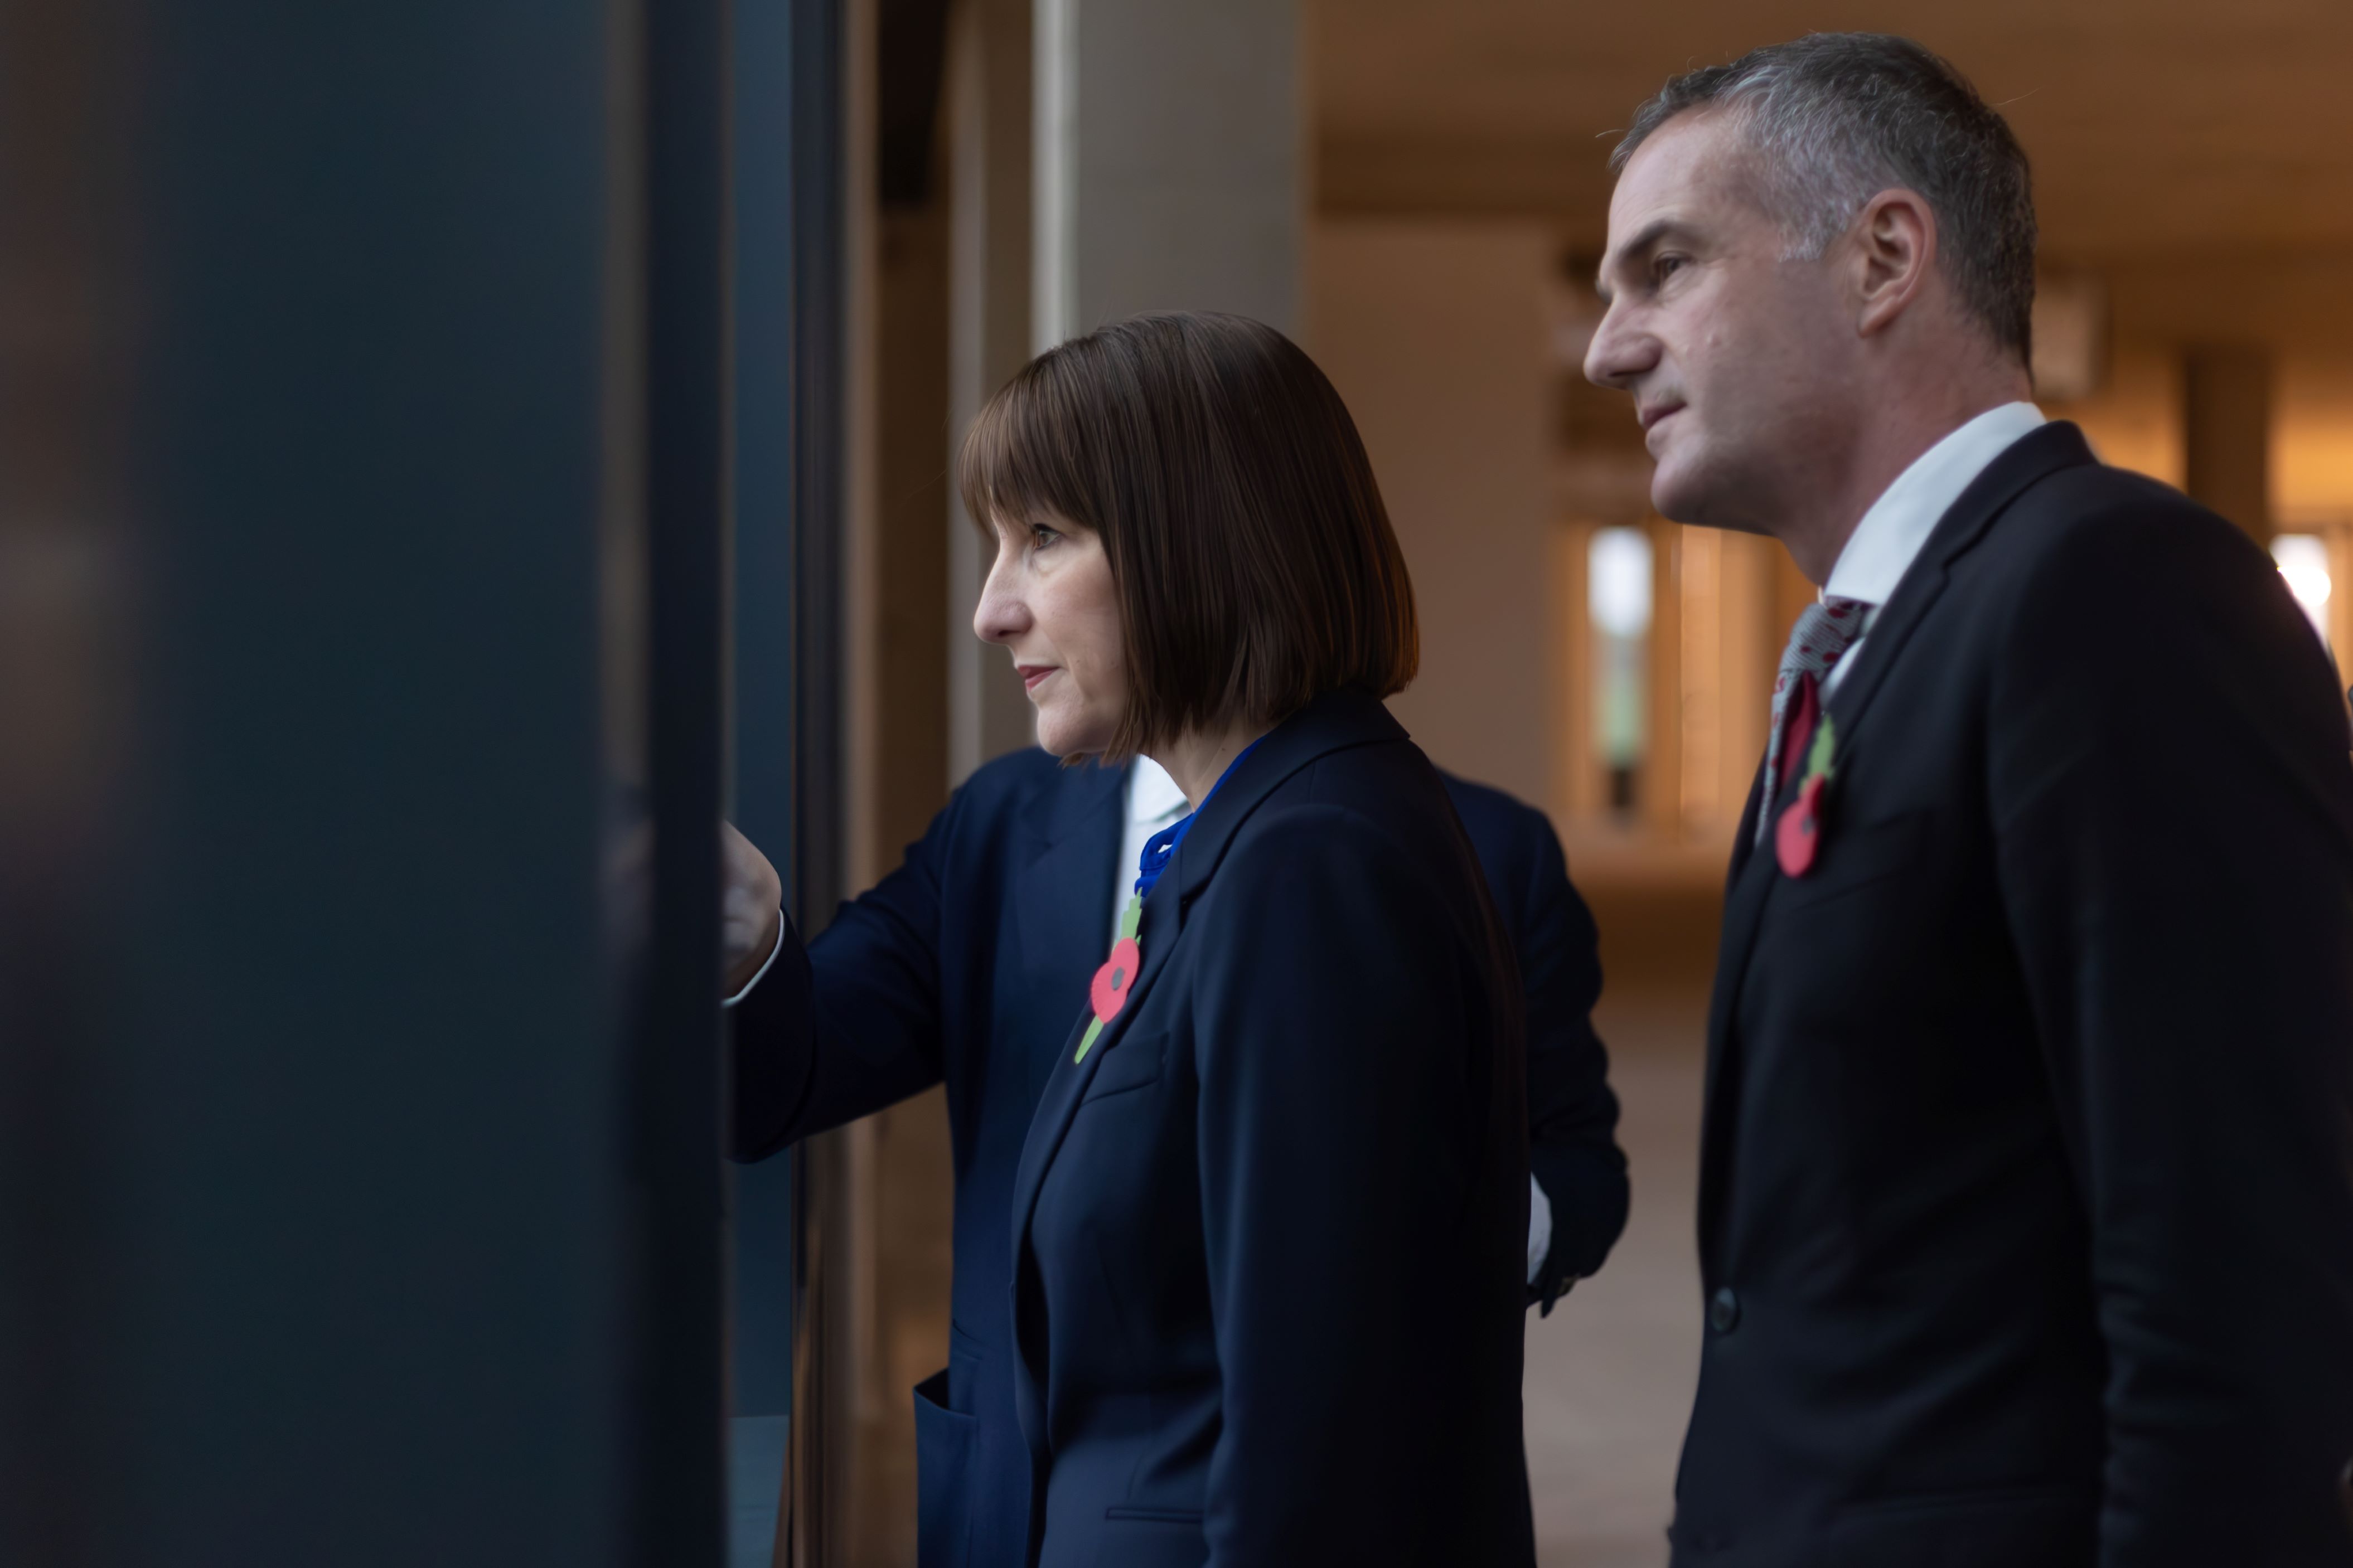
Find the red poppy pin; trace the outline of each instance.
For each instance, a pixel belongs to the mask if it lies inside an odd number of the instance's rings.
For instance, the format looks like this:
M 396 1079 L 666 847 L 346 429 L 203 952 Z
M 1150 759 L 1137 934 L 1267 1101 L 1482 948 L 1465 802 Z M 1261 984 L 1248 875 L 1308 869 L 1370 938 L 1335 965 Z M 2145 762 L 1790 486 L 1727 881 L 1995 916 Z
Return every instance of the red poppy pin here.
M 1123 937 L 1113 947 L 1109 956 L 1092 977 L 1090 994 L 1095 1017 L 1106 1024 L 1117 1016 L 1124 1005 L 1140 965 L 1140 951 L 1134 939 Z
M 1833 768 L 1835 746 L 1833 724 L 1826 712 L 1820 721 L 1809 754 L 1807 768 L 1795 801 L 1781 816 L 1776 826 L 1777 860 L 1784 874 L 1793 879 L 1806 876 L 1814 864 L 1821 838 L 1821 801 Z
M 1089 993 L 1093 1015 L 1075 1052 L 1074 1062 L 1082 1062 L 1107 1024 L 1123 1009 L 1141 966 L 1139 940 L 1141 897 L 1132 897 L 1122 914 L 1117 937 L 1108 958 L 1093 975 Z

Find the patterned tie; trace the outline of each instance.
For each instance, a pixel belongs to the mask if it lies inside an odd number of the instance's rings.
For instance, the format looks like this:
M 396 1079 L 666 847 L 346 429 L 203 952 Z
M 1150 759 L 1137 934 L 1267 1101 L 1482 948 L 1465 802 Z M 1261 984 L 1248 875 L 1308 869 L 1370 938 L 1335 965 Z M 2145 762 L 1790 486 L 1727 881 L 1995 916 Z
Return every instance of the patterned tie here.
M 1781 660 L 1772 697 L 1772 716 L 1756 834 L 1758 844 L 1766 838 L 1778 797 L 1786 787 L 1785 745 L 1791 758 L 1801 755 L 1820 711 L 1819 686 L 1862 633 L 1871 605 L 1854 599 L 1825 598 L 1808 607 L 1797 621 Z

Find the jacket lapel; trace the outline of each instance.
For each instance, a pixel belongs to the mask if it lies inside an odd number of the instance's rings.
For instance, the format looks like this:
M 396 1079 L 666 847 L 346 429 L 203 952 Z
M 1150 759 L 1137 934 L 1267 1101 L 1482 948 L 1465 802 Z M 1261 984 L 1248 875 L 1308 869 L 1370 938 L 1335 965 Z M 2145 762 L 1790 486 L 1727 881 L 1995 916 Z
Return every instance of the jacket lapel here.
M 1016 1275 L 1042 1181 L 1059 1149 L 1092 1077 L 1136 1017 L 1160 973 L 1166 968 L 1183 924 L 1176 889 L 1166 877 L 1145 903 L 1138 938 L 1143 964 L 1118 1015 L 1103 1030 L 1082 1061 L 1076 1059 L 1078 1046 L 1092 1016 L 1092 1002 L 1082 997 L 1076 1020 L 1055 1055 L 1025 1141 L 1014 1186 L 1013 1208 Z
M 1945 590 L 1951 563 L 1964 554 L 2018 496 L 2037 481 L 2060 469 L 2097 462 L 2075 425 L 2052 421 L 2026 435 L 1993 460 L 1963 492 L 1940 521 L 1865 637 L 1854 668 L 1830 699 L 1826 709 L 1835 724 L 1841 752 L 1846 751 L 1863 714 L 1915 629 Z
M 1018 934 L 1025 1016 L 1052 1022 L 1023 1031 L 1029 1099 L 1033 1106 L 1057 1059 L 1052 1049 L 1069 1009 L 1084 1005 L 1086 981 L 1109 948 L 1113 916 L 1114 864 L 1124 834 L 1125 768 L 1103 768 L 1089 763 L 1066 773 L 1049 820 L 1045 841 L 1011 877 L 1011 908 Z
M 1710 1001 L 1703 1111 L 1702 1149 L 1711 1151 L 1729 1130 L 1724 1119 L 1731 1114 L 1727 1088 L 1732 1016 L 1746 963 L 1778 868 L 1771 849 L 1755 844 L 1756 826 L 1761 806 L 1763 769 L 1760 765 L 1736 833 L 1722 920 L 1717 969 Z M 1712 1260 L 1709 1241 L 1715 1232 L 1718 1188 L 1724 1174 L 1724 1162 L 1704 1158 L 1697 1215 L 1704 1268 Z
M 1321 757 L 1354 746 L 1409 738 L 1377 699 L 1357 692 L 1333 692 L 1319 698 L 1272 731 L 1219 786 L 1144 906 L 1139 935 L 1143 966 L 1120 1013 L 1103 1031 L 1082 1062 L 1073 1059 L 1092 1010 L 1082 999 L 1075 1021 L 1056 1054 L 1025 1142 L 1014 1187 L 1012 1212 L 1016 1351 L 1027 1358 L 1031 1346 L 1021 1314 L 1022 1259 L 1039 1193 L 1094 1074 L 1134 1023 L 1181 939 L 1186 910 L 1218 866 L 1241 825 L 1281 784 Z M 1025 1430 L 1042 1434 L 1042 1412 L 1032 1407 L 1023 1410 Z M 1110 913 L 1106 908 L 1098 935 L 1107 934 Z M 1023 1388 L 1026 1405 L 1033 1392 Z
M 1947 586 L 1951 564 L 1968 550 L 2016 498 L 2038 480 L 2062 468 L 2097 462 L 2076 426 L 2055 421 L 2028 434 L 1995 458 L 1960 495 L 1937 524 L 1862 641 L 1856 664 L 1831 698 L 1826 710 L 1836 729 L 1839 763 L 1846 766 L 1855 754 L 1862 719 L 1888 673 Z M 1762 780 L 1761 767 L 1736 838 L 1726 897 L 1717 971 L 1711 1000 L 1703 1123 L 1703 1171 L 1699 1215 L 1704 1268 L 1714 1267 L 1713 1242 L 1721 1221 L 1721 1187 L 1728 1163 L 1722 1145 L 1732 1134 L 1733 1017 L 1772 889 L 1781 879 L 1772 845 L 1755 843 Z
M 1357 746 L 1407 741 L 1409 735 L 1377 700 L 1360 692 L 1336 691 L 1324 694 L 1270 733 L 1224 783 L 1185 840 L 1165 879 L 1178 881 L 1182 900 L 1189 902 L 1214 873 L 1237 834 L 1261 803 L 1297 772 L 1325 756 Z

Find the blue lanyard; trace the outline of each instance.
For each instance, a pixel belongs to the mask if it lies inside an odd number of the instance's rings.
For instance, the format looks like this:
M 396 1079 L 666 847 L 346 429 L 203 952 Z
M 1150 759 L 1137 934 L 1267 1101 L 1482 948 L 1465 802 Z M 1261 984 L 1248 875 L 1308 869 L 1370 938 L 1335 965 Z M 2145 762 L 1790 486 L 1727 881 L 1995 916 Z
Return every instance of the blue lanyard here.
M 1145 843 L 1139 860 L 1139 875 L 1134 884 L 1134 894 L 1139 900 L 1148 896 L 1201 811 L 1264 736 L 1244 747 L 1224 771 L 1200 805 L 1172 826 L 1153 835 Z

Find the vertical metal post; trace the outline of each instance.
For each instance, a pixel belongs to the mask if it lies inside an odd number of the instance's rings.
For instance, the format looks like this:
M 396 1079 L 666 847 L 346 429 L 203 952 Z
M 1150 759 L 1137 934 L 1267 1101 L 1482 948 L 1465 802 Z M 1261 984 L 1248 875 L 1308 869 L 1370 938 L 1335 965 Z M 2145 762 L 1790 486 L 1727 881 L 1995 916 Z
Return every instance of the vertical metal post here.
M 845 483 L 845 344 L 844 37 L 842 0 L 793 0 L 794 36 L 793 172 L 793 365 L 795 394 L 791 427 L 796 504 L 797 785 L 796 890 L 799 907 L 811 928 L 821 928 L 843 895 L 843 578 Z
M 791 910 L 805 939 L 820 931 L 842 894 L 841 541 L 843 502 L 842 23 L 839 0 L 740 0 L 733 61 L 736 446 L 732 465 L 737 489 L 733 563 L 736 822 L 779 862 Z M 749 1564 L 772 1530 L 774 1561 L 804 1565 L 839 1562 L 838 1462 L 847 1444 L 843 1385 L 827 1364 L 828 1300 L 840 1278 L 828 1264 L 828 1237 L 839 1231 L 841 1186 L 833 1139 L 823 1139 L 738 1173 L 735 1184 L 735 1554 Z M 786 1423 L 788 1460 L 769 1470 L 770 1426 Z M 774 1514 L 776 1481 L 785 1483 L 781 1526 Z
M 795 0 L 737 0 L 733 56 L 734 326 L 732 379 L 735 396 L 733 677 L 735 717 L 733 820 L 777 864 L 796 915 L 806 928 L 808 908 L 798 894 L 797 694 L 797 504 L 796 238 Z M 776 1559 L 784 1509 L 793 1387 L 795 1184 L 790 1155 L 738 1169 L 733 1181 L 733 1420 L 730 1425 L 730 1557 L 733 1568 L 766 1568 Z
M 790 428 L 794 491 L 794 900 L 807 936 L 822 928 L 843 895 L 845 807 L 843 798 L 845 419 L 846 35 L 843 0 L 792 0 L 793 391 Z M 844 1358 L 846 1187 L 841 1133 L 809 1140 L 794 1150 L 794 1373 L 786 1561 L 797 1568 L 832 1568 L 844 1560 L 845 1478 L 854 1389 Z
M 724 1552 L 723 1207 L 721 1184 L 717 824 L 722 811 L 728 431 L 729 8 L 726 0 L 662 0 L 643 9 L 647 142 L 646 437 L 653 929 L 638 1059 L 638 1180 L 648 1217 L 638 1317 L 637 1493 L 628 1556 L 644 1566 L 719 1563 Z

